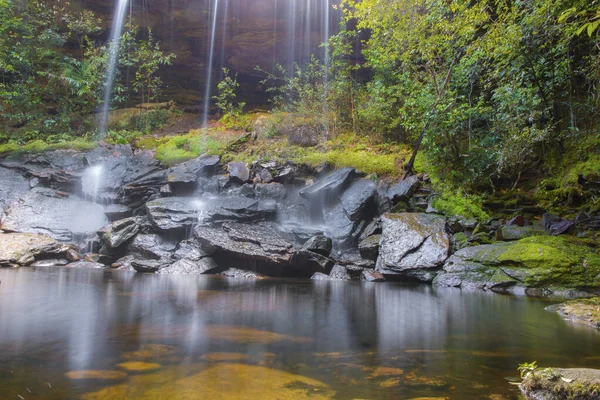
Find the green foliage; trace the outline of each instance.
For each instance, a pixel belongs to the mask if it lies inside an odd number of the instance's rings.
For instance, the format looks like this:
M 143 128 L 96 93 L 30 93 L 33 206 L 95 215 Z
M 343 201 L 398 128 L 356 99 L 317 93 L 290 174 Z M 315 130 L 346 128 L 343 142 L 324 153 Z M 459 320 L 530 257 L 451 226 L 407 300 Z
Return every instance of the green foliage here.
M 432 201 L 432 206 L 440 212 L 450 216 L 461 216 L 467 218 L 475 218 L 481 221 L 483 221 L 489 218 L 489 214 L 484 210 L 482 197 L 473 194 L 469 194 L 459 190 L 458 191 L 444 188 L 438 193 L 436 195 Z
M 227 128 L 240 129 L 246 129 L 249 123 L 249 116 L 243 114 L 243 108 L 247 105 L 243 102 L 237 102 L 237 90 L 240 85 L 237 80 L 237 73 L 232 77 L 228 68 L 223 68 L 223 74 L 224 78 L 218 83 L 218 94 L 213 97 L 222 115 L 220 122 L 224 124 Z
M 535 374 L 536 371 L 538 367 L 536 361 L 534 361 L 530 363 L 525 363 L 519 364 L 518 369 L 521 379 L 525 378 L 531 374 Z

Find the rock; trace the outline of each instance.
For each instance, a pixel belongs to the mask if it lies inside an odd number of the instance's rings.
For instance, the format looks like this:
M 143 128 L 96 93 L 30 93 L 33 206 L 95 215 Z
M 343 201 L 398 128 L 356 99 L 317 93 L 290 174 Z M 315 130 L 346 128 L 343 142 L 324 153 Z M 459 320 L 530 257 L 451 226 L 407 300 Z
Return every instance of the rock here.
M 336 242 L 344 246 L 354 246 L 366 224 L 365 221 L 352 221 L 345 212 L 342 205 L 338 203 L 338 205 L 328 210 L 323 217 L 325 224 L 327 235 L 333 239 Z
M 114 222 L 109 225 L 104 227 L 98 231 L 98 235 L 105 244 L 107 245 L 109 249 L 116 249 L 127 242 L 137 234 L 140 228 L 136 218 L 131 217 Z
M 284 128 L 281 133 L 287 136 L 289 145 L 295 145 L 303 147 L 312 147 L 317 146 L 319 142 L 318 139 L 320 133 L 310 126 L 306 125 L 301 125 L 299 126 L 293 126 Z
M 70 249 L 65 252 L 65 256 L 67 259 L 68 260 L 72 262 L 80 261 L 81 259 L 81 255 L 74 249 Z
M 277 174 L 274 177 L 274 181 L 281 183 L 293 183 L 298 174 L 297 168 L 292 162 L 288 162 L 278 170 Z
M 169 266 L 169 261 L 164 259 L 156 260 L 142 260 L 136 259 L 131 262 L 131 266 L 138 272 L 143 273 L 154 273 L 160 270 Z
M 231 196 L 212 199 L 194 199 L 179 197 L 162 198 L 146 203 L 146 209 L 150 221 L 154 227 L 160 230 L 183 230 L 191 228 L 194 224 L 229 220 L 254 221 L 273 217 L 277 211 L 277 203 L 272 200 L 260 200 Z
M 365 212 L 373 200 L 376 193 L 376 183 L 369 179 L 361 179 L 354 182 L 345 190 L 340 199 L 343 208 L 350 220 L 355 221 L 359 219 L 363 219 L 365 216 Z
M 377 235 L 381 234 L 382 230 L 381 225 L 381 219 L 380 217 L 376 217 L 367 224 L 359 237 L 359 241 L 363 241 L 364 240 L 368 237 L 373 235 Z
M 310 279 L 313 280 L 323 280 L 328 281 L 333 280 L 329 275 L 319 272 L 317 272 L 313 274 Z
M 260 222 L 253 224 L 231 223 L 223 223 L 222 228 L 199 226 L 194 230 L 194 235 L 200 243 L 201 249 L 209 253 L 220 254 L 231 259 L 231 263 L 238 259 L 262 263 L 272 266 L 285 267 L 289 264 L 292 254 L 293 245 L 281 236 L 276 224 L 267 222 Z
M 518 225 L 506 225 L 501 228 L 501 236 L 502 240 L 508 241 L 519 240 L 528 237 L 546 235 L 545 230 L 541 226 L 535 225 L 519 227 Z
M 283 184 L 279 183 L 259 184 L 261 183 L 255 185 L 255 192 L 257 197 L 261 199 L 265 199 L 280 200 L 286 197 L 287 191 Z
M 133 210 L 123 205 L 115 204 L 111 204 L 105 207 L 105 214 L 110 223 L 119 220 L 131 217 L 133 214 Z
M 574 221 L 566 220 L 560 220 L 562 221 L 552 223 L 549 229 L 551 234 L 554 235 L 559 235 L 564 234 L 568 232 L 575 226 L 575 222 Z
M 334 280 L 340 280 L 344 281 L 351 280 L 352 278 L 348 271 L 346 267 L 338 264 L 337 264 L 332 267 L 332 268 L 330 272 L 329 277 Z
M 309 199 L 322 198 L 328 200 L 333 197 L 339 196 L 350 183 L 356 174 L 356 170 L 348 167 L 336 171 L 330 174 L 318 182 L 303 189 L 299 192 L 300 196 Z
M 454 234 L 453 234 L 450 240 L 452 253 L 454 253 L 463 248 L 467 246 L 469 242 L 469 237 L 468 239 L 464 232 L 459 232 Z
M 265 168 L 263 168 L 259 173 L 260 181 L 263 183 L 267 184 L 273 182 L 273 177 L 269 170 Z
M 66 258 L 67 252 L 74 251 L 74 246 L 57 242 L 55 239 L 43 235 L 24 233 L 0 233 L 0 267 L 12 267 L 27 266 L 33 264 L 36 260 L 47 259 Z
M 358 248 L 360 254 L 363 258 L 372 260 L 376 261 L 378 257 L 381 237 L 381 235 L 374 235 L 366 238 L 359 243 Z
M 105 265 L 100 263 L 84 261 L 82 260 L 82 261 L 75 262 L 67 264 L 65 267 L 74 268 L 97 269 L 101 269 L 105 268 Z
M 2 222 L 2 211 L 10 205 L 10 204 L 18 199 L 29 191 L 29 182 L 20 174 L 9 169 L 0 167 L 0 222 Z
M 85 255 L 84 260 L 85 261 L 87 262 L 98 263 L 105 265 L 109 265 L 113 262 L 112 261 L 111 257 L 101 254 L 91 253 Z
M 135 271 L 131 264 L 132 262 L 135 258 L 130 255 L 128 255 L 121 258 L 120 258 L 113 263 L 111 264 L 111 268 L 119 270 Z
M 329 257 L 331 253 L 332 249 L 332 240 L 325 236 L 321 235 L 317 235 L 312 237 L 306 241 L 302 247 L 302 250 L 310 251 L 321 255 L 325 257 Z
M 65 259 L 44 259 L 42 260 L 36 261 L 29 266 L 34 267 L 48 267 L 63 266 L 68 264 L 69 262 Z
M 568 236 L 534 236 L 516 241 L 469 247 L 460 250 L 447 260 L 442 270 L 434 280 L 434 284 L 443 286 L 466 287 L 499 291 L 517 288 L 565 288 L 581 289 L 600 286 L 600 257 L 595 242 Z
M 290 264 L 294 269 L 298 271 L 303 275 L 310 276 L 316 272 L 321 272 L 327 274 L 329 274 L 334 264 L 333 260 L 329 258 L 313 252 L 304 250 L 301 250 L 294 253 Z
M 550 229 L 551 225 L 555 223 L 560 221 L 562 219 L 557 215 L 556 215 L 548 213 L 544 213 L 542 216 L 542 221 L 541 219 L 542 224 L 546 230 L 550 235 Z
M 557 312 L 563 319 L 589 325 L 595 328 L 600 328 L 600 297 L 591 297 L 593 298 L 576 299 L 567 301 L 567 302 L 546 307 L 547 311 Z
M 382 218 L 382 234 L 376 270 L 384 274 L 397 275 L 429 282 L 434 278 L 436 271 L 444 262 L 448 258 L 450 245 L 448 236 L 445 230 L 445 221 L 442 217 L 429 214 L 409 213 L 401 214 L 385 214 Z
M 189 240 L 184 240 L 179 243 L 175 252 L 172 256 L 177 260 L 185 258 L 197 260 L 207 256 L 211 256 L 212 252 L 207 252 L 200 248 L 200 244 L 194 239 L 187 239 Z
M 521 215 L 519 215 L 512 218 L 508 221 L 506 225 L 510 226 L 515 225 L 521 227 L 523 227 L 525 224 L 525 218 Z
M 127 253 L 138 259 L 153 259 L 157 260 L 163 258 L 169 258 L 176 248 L 177 244 L 166 240 L 161 236 L 154 234 L 139 234 L 128 244 Z
M 527 374 L 519 385 L 519 387 L 527 400 L 579 399 L 592 400 L 600 400 L 600 370 L 596 369 L 574 368 L 565 369 L 563 368 L 538 368 L 535 372 Z
M 265 277 L 261 275 L 254 272 L 248 271 L 243 270 L 235 268 L 228 268 L 228 269 L 220 273 L 224 276 L 230 278 L 255 279 L 254 280 L 260 279 L 264 279 Z
M 385 281 L 385 280 L 384 276 L 380 273 L 376 271 L 372 271 L 366 270 L 361 272 L 361 279 L 362 281 L 373 282 L 380 282 Z
M 1 229 L 11 232 L 21 232 L 45 234 L 63 242 L 71 241 L 81 238 L 94 236 L 97 231 L 105 225 L 107 221 L 102 207 L 96 204 L 90 203 L 73 196 L 61 199 L 54 197 L 55 191 L 43 188 L 35 188 L 24 196 L 20 202 L 14 204 L 7 210 L 7 214 L 2 223 Z
M 180 275 L 187 274 L 207 274 L 216 273 L 223 269 L 210 257 L 205 257 L 198 260 L 191 260 L 187 258 L 184 258 L 167 267 L 158 270 L 157 273 L 162 274 Z
M 237 195 L 247 197 L 251 198 L 255 197 L 256 193 L 255 190 L 255 185 L 246 183 L 248 184 L 246 184 L 242 185 L 239 189 Z
M 409 177 L 390 187 L 387 193 L 388 198 L 394 203 L 401 201 L 407 202 L 413 195 L 419 185 L 419 181 L 418 177 L 413 175 Z
M 247 165 L 245 163 L 237 162 L 231 162 L 227 164 L 227 171 L 231 179 L 240 183 L 244 183 L 249 181 L 250 176 L 250 172 Z

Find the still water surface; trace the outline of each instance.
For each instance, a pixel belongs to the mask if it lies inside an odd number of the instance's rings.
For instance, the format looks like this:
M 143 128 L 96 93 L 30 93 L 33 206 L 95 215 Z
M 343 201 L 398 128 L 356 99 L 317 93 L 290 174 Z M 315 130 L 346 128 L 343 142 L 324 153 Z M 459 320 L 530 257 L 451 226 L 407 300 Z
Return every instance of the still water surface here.
M 146 275 L 117 271 L 21 268 L 0 270 L 0 399 L 191 399 L 407 399 L 419 397 L 438 397 L 452 399 L 518 399 L 518 391 L 504 378 L 516 375 L 517 364 L 537 360 L 541 366 L 600 367 L 600 333 L 589 327 L 572 324 L 543 309 L 550 301 L 418 285 L 267 280 L 255 281 L 199 276 Z

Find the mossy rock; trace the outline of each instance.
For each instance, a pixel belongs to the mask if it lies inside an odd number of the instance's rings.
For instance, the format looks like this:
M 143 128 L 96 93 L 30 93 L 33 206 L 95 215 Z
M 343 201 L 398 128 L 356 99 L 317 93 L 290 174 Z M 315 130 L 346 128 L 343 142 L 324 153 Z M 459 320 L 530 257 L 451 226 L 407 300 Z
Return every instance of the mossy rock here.
M 600 370 L 594 369 L 572 368 L 573 369 L 550 368 L 538 368 L 533 372 L 528 374 L 519 386 L 521 390 L 527 399 L 544 400 L 564 399 L 583 400 L 600 400 Z
M 600 297 L 594 297 L 592 298 L 571 300 L 564 303 L 559 304 L 547 307 L 546 310 L 556 312 L 563 318 L 567 320 L 585 324 L 598 328 L 600 328 Z
M 535 236 L 517 241 L 470 247 L 458 251 L 446 262 L 441 273 L 436 277 L 435 284 L 446 286 L 472 286 L 484 289 L 495 289 L 515 286 L 527 288 L 578 289 L 595 288 L 600 287 L 600 257 L 597 243 L 592 241 L 569 236 Z

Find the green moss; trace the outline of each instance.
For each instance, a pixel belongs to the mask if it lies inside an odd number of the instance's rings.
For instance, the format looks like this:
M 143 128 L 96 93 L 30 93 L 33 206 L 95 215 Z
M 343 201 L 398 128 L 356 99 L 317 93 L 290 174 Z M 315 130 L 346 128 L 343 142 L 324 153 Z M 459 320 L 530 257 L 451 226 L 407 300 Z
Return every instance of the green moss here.
M 166 141 L 157 147 L 155 158 L 159 160 L 163 165 L 170 166 L 204 155 L 223 155 L 227 146 L 227 141 L 223 140 L 219 140 L 213 136 L 208 135 L 205 131 L 193 131 L 186 135 L 169 137 Z
M 96 143 L 79 139 L 68 141 L 63 141 L 55 143 L 48 143 L 42 140 L 37 140 L 29 142 L 23 145 L 11 142 L 0 145 L 0 155 L 8 155 L 10 154 L 17 155 L 25 153 L 31 153 L 33 154 L 62 149 L 70 149 L 78 151 L 88 151 L 94 149 L 97 145 Z
M 450 189 L 439 189 L 440 195 L 432 200 L 432 206 L 442 213 L 451 216 L 461 216 L 467 218 L 475 218 L 479 220 L 485 220 L 489 218 L 489 214 L 483 209 L 483 200 L 481 196 L 471 195 L 458 190 L 453 191 Z
M 526 269 L 522 277 L 524 284 L 529 287 L 560 286 L 572 288 L 580 288 L 600 286 L 600 257 L 594 242 L 569 236 L 537 236 L 520 240 L 504 247 L 502 252 L 497 256 L 497 262 L 504 266 Z
M 558 312 L 563 318 L 593 326 L 600 329 L 600 297 L 594 297 L 592 298 L 571 300 L 564 303 L 548 307 L 547 310 Z
M 303 163 L 312 166 L 317 166 L 325 162 L 329 163 L 337 168 L 349 167 L 353 167 L 367 174 L 376 174 L 380 176 L 398 175 L 398 171 L 396 167 L 396 156 L 391 154 L 379 154 L 363 150 L 356 150 L 350 149 L 348 150 L 333 150 L 324 152 L 299 150 L 297 156 L 294 161 L 298 163 Z
M 565 399 L 582 400 L 593 400 L 600 399 L 600 374 L 598 370 L 586 369 L 570 369 L 538 368 L 526 375 L 520 385 L 521 390 L 532 397 L 539 398 Z

